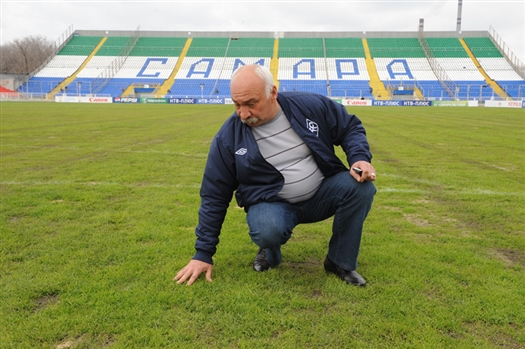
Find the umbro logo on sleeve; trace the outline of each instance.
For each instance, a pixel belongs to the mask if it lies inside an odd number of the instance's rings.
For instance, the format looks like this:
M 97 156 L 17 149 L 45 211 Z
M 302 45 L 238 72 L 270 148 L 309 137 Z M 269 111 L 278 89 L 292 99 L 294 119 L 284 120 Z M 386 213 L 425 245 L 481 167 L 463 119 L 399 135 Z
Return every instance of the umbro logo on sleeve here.
M 245 155 L 247 153 L 247 149 L 245 148 L 241 148 L 239 149 L 234 153 L 237 155 Z

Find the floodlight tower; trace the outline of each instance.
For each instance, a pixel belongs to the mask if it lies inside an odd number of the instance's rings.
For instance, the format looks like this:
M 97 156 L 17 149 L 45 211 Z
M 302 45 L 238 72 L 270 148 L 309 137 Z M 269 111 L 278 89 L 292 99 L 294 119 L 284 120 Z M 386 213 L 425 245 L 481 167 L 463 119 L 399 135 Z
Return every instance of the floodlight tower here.
M 459 34 L 461 32 L 461 28 L 462 10 L 462 0 L 458 0 L 458 4 L 457 21 L 457 25 L 456 30 Z

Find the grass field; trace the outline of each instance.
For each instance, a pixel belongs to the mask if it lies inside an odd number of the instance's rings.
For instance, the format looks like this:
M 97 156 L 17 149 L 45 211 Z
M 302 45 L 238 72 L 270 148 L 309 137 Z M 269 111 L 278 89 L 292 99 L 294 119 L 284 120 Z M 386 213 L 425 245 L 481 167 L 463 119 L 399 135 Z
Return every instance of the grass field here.
M 257 249 L 248 236 L 243 212 L 232 201 L 215 258 L 214 283 L 200 280 L 190 287 L 175 284 L 171 278 L 193 257 L 200 182 L 211 138 L 233 110 L 232 106 L 134 105 L 106 105 L 2 102 L 1 111 L 0 348 L 466 348 L 525 348 L 525 110 L 477 108 L 357 108 L 350 110 L 360 116 L 368 132 L 378 176 L 376 198 L 365 227 L 358 269 L 368 282 L 366 288 L 351 287 L 324 272 L 322 265 L 330 235 L 331 221 L 298 226 L 288 244 L 283 247 L 283 264 L 267 273 L 254 273 L 250 267 Z

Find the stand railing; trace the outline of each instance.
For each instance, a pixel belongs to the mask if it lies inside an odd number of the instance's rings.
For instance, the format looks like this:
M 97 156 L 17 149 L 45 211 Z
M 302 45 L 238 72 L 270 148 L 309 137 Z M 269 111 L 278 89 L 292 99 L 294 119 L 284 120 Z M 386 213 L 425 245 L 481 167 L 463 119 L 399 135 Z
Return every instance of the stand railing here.
M 490 26 L 489 31 L 489 37 L 494 44 L 513 68 L 518 74 L 518 75 L 525 80 L 525 64 L 520 61 L 518 57 L 514 54 L 501 37 L 500 37 L 492 26 Z
M 129 56 L 130 53 L 133 49 L 138 41 L 140 37 L 140 25 L 130 38 L 126 44 L 121 50 L 118 56 L 105 68 L 103 72 L 98 75 L 93 81 L 94 89 L 93 93 L 96 94 L 102 90 L 109 80 L 113 78 L 123 65 Z
M 422 30 L 418 30 L 418 39 L 423 50 L 426 56 L 432 70 L 438 79 L 440 83 L 449 96 L 454 99 L 457 99 L 457 86 L 455 82 L 451 80 L 446 72 L 437 61 L 434 56 L 425 38 Z

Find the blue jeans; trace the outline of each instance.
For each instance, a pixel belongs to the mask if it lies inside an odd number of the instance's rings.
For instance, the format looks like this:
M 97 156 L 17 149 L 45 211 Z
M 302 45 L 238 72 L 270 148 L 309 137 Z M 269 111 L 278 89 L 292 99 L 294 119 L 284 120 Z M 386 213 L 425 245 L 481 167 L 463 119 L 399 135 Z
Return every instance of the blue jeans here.
M 317 193 L 309 200 L 294 204 L 279 202 L 264 202 L 250 206 L 246 217 L 252 241 L 257 245 L 265 249 L 267 258 L 274 267 L 282 261 L 281 245 L 285 244 L 289 239 L 295 226 L 302 223 L 311 223 L 321 221 L 333 216 L 332 235 L 329 244 L 327 258 L 344 270 L 355 270 L 360 246 L 363 224 L 371 207 L 376 190 L 372 182 L 358 183 L 348 172 L 344 171 L 330 177 L 325 178 Z

